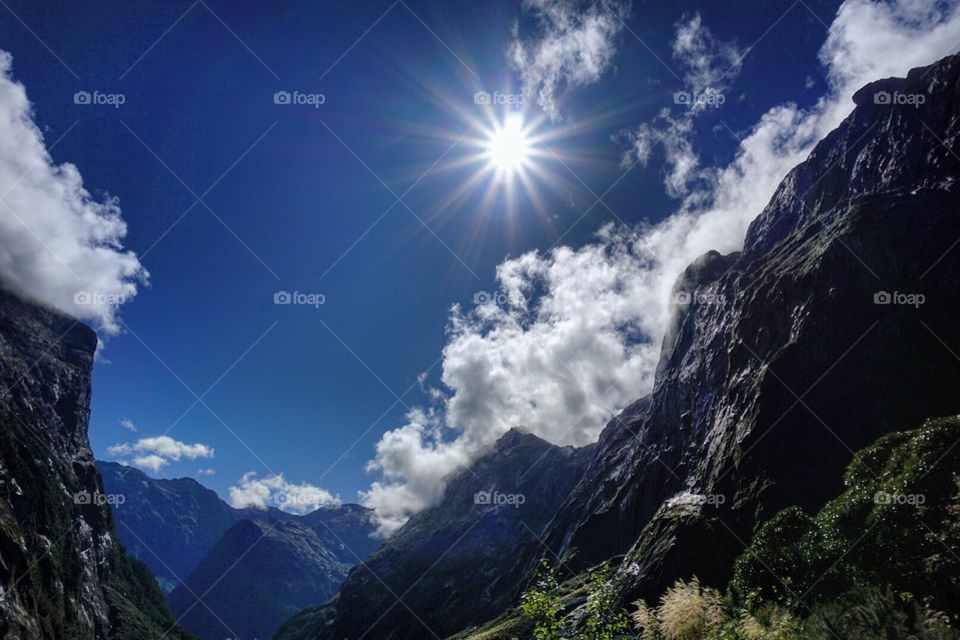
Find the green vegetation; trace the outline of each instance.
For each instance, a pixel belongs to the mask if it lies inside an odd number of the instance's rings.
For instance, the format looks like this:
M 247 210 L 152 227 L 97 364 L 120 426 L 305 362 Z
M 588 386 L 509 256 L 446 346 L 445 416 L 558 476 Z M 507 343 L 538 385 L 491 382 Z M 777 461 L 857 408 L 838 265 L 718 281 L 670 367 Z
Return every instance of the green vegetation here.
M 542 571 L 536 584 L 523 594 L 520 609 L 524 616 L 533 623 L 533 639 L 538 640 L 554 640 L 559 637 L 562 626 L 560 615 L 562 607 L 558 591 L 558 585 L 554 571 L 544 559 L 542 565 Z
M 749 546 L 734 563 L 732 580 L 724 591 L 702 585 L 696 577 L 677 581 L 654 605 L 636 601 L 631 630 L 624 612 L 618 611 L 607 565 L 560 585 L 546 564 L 536 585 L 524 595 L 519 611 L 509 612 L 488 626 L 456 636 L 460 640 L 489 640 L 515 638 L 597 640 L 631 639 L 644 640 L 960 640 L 960 507 L 960 417 L 932 420 L 914 431 L 889 434 L 855 455 L 844 476 L 845 491 L 812 516 L 793 506 L 780 512 L 760 528 Z
M 890 588 L 903 603 L 915 602 L 947 613 L 955 622 L 960 611 L 960 500 L 956 474 L 960 467 L 960 421 L 954 418 L 932 421 L 915 431 L 889 434 L 856 455 L 845 475 L 846 490 L 812 518 L 793 507 L 780 512 L 759 530 L 748 550 L 735 562 L 731 591 L 742 600 L 758 599 L 797 611 L 838 600 L 848 592 Z
M 609 565 L 605 563 L 590 573 L 588 584 L 588 590 L 585 617 L 583 621 L 584 630 L 582 637 L 586 640 L 612 640 L 620 637 L 629 627 L 629 619 L 626 613 L 615 609 L 616 593 L 611 579 Z

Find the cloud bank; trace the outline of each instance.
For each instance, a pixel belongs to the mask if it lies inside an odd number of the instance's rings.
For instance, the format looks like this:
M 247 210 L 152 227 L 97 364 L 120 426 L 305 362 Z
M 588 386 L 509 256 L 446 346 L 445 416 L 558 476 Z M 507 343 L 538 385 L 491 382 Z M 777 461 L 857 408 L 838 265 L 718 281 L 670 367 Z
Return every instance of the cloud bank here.
M 266 509 L 270 507 L 278 508 L 291 513 L 304 514 L 323 507 L 335 507 L 341 504 L 340 498 L 331 494 L 327 491 L 306 483 L 296 484 L 287 482 L 281 473 L 258 478 L 256 472 L 251 471 L 244 474 L 236 485 L 230 487 L 228 491 L 230 505 L 236 508 L 247 508 Z
M 116 444 L 108 447 L 107 454 L 111 456 L 134 456 L 130 464 L 139 468 L 149 470 L 156 473 L 172 462 L 176 462 L 182 459 L 214 458 L 214 449 L 202 443 L 188 444 L 165 436 L 141 438 L 137 442 Z
M 121 242 L 126 233 L 117 199 L 108 195 L 96 201 L 86 189 L 78 169 L 70 163 L 54 164 L 43 135 L 35 123 L 24 86 L 12 78 L 12 56 L 0 50 L 0 282 L 7 288 L 38 302 L 94 323 L 109 334 L 118 331 L 116 313 L 119 306 L 136 296 L 138 282 L 146 282 L 147 273 L 133 253 L 123 249 Z
M 496 270 L 500 291 L 493 301 L 470 310 L 453 307 L 443 361 L 441 400 L 433 410 L 412 410 L 405 425 L 383 435 L 369 468 L 383 475 L 360 500 L 377 511 L 383 535 L 394 531 L 411 515 L 442 497 L 444 477 L 468 464 L 511 427 L 521 427 L 557 444 L 582 444 L 595 439 L 608 418 L 649 391 L 669 313 L 669 293 L 678 275 L 694 259 L 712 248 L 726 253 L 740 248 L 749 222 L 762 210 L 787 172 L 807 156 L 814 145 L 852 110 L 854 90 L 874 79 L 896 75 L 954 52 L 960 40 L 960 5 L 944 10 L 931 0 L 888 2 L 848 0 L 840 8 L 819 55 L 827 82 L 827 92 L 808 111 L 789 103 L 771 108 L 743 139 L 733 162 L 726 167 L 702 167 L 693 150 L 695 108 L 683 104 L 663 116 L 681 124 L 668 127 L 676 137 L 674 157 L 686 161 L 680 169 L 668 159 L 666 189 L 680 199 L 676 213 L 657 225 L 632 228 L 605 227 L 592 242 L 578 249 L 561 247 L 545 253 L 533 252 L 503 262 Z M 575 2 L 527 2 L 540 13 L 545 32 L 540 40 L 524 43 L 519 59 L 514 45 L 512 58 L 548 113 L 555 111 L 558 88 L 590 85 L 612 62 L 612 3 L 600 3 L 574 16 Z M 731 81 L 741 62 L 735 44 L 717 42 L 696 15 L 679 23 L 672 53 L 684 70 L 685 89 L 703 90 Z M 566 44 L 588 53 L 583 62 L 561 51 Z

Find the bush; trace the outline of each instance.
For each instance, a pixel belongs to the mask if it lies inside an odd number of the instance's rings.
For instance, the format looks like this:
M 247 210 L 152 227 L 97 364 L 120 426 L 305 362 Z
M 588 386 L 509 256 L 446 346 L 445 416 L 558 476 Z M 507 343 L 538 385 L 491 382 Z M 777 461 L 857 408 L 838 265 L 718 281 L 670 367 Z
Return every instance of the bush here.
M 750 546 L 735 562 L 731 590 L 744 601 L 752 593 L 762 601 L 778 603 L 799 614 L 819 603 L 835 602 L 845 594 L 878 585 L 947 613 L 955 619 L 960 615 L 960 558 L 954 550 L 960 542 L 960 520 L 955 473 L 960 467 L 960 447 L 953 446 L 960 436 L 960 418 L 934 419 L 915 431 L 889 434 L 855 455 L 845 475 L 846 490 L 811 518 L 795 507 L 784 510 L 761 527 Z
M 629 628 L 629 618 L 625 612 L 617 610 L 615 605 L 616 593 L 613 584 L 609 579 L 609 564 L 605 563 L 597 569 L 591 572 L 588 585 L 587 610 L 583 640 L 612 640 L 617 638 Z
M 560 637 L 560 632 L 562 628 L 562 621 L 559 616 L 561 609 L 561 604 L 558 592 L 558 584 L 553 570 L 544 559 L 536 584 L 523 594 L 521 601 L 520 609 L 524 616 L 533 622 L 534 626 L 533 632 L 535 640 L 555 640 Z

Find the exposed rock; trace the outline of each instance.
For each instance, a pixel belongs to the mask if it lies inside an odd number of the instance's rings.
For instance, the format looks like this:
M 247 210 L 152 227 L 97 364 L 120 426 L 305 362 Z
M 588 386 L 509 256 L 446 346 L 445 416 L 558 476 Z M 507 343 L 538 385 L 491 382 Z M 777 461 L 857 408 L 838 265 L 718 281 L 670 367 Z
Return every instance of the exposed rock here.
M 118 638 L 187 637 L 175 624 L 158 588 L 145 567 L 127 556 L 116 540 L 112 515 L 87 439 L 90 393 L 90 376 L 97 344 L 96 333 L 77 321 L 23 301 L 0 290 L 0 428 L 4 432 L 0 442 L 0 637 L 26 639 L 73 638 Z

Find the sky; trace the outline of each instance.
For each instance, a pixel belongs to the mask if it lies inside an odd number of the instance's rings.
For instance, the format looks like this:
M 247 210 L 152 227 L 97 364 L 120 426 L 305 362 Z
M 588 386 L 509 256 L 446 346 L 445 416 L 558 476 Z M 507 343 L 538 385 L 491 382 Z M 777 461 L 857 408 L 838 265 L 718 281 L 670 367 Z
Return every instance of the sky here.
M 343 500 L 375 507 L 385 534 L 442 495 L 444 479 L 483 453 L 510 427 L 520 427 L 561 445 L 593 442 L 610 416 L 649 391 L 671 305 L 672 282 L 690 260 L 710 249 L 733 251 L 783 175 L 852 109 L 851 93 L 867 81 L 907 71 L 960 49 L 958 4 L 928 1 L 659 2 L 540 0 L 525 2 L 243 2 L 43 3 L 3 0 L 0 10 L 0 128 L 0 276 L 7 287 L 80 317 L 97 329 L 102 341 L 95 366 L 90 435 L 96 457 L 123 461 L 158 477 L 193 476 L 239 507 L 271 505 L 302 511 Z M 492 170 L 484 149 L 511 114 L 523 118 L 530 154 L 520 174 Z

